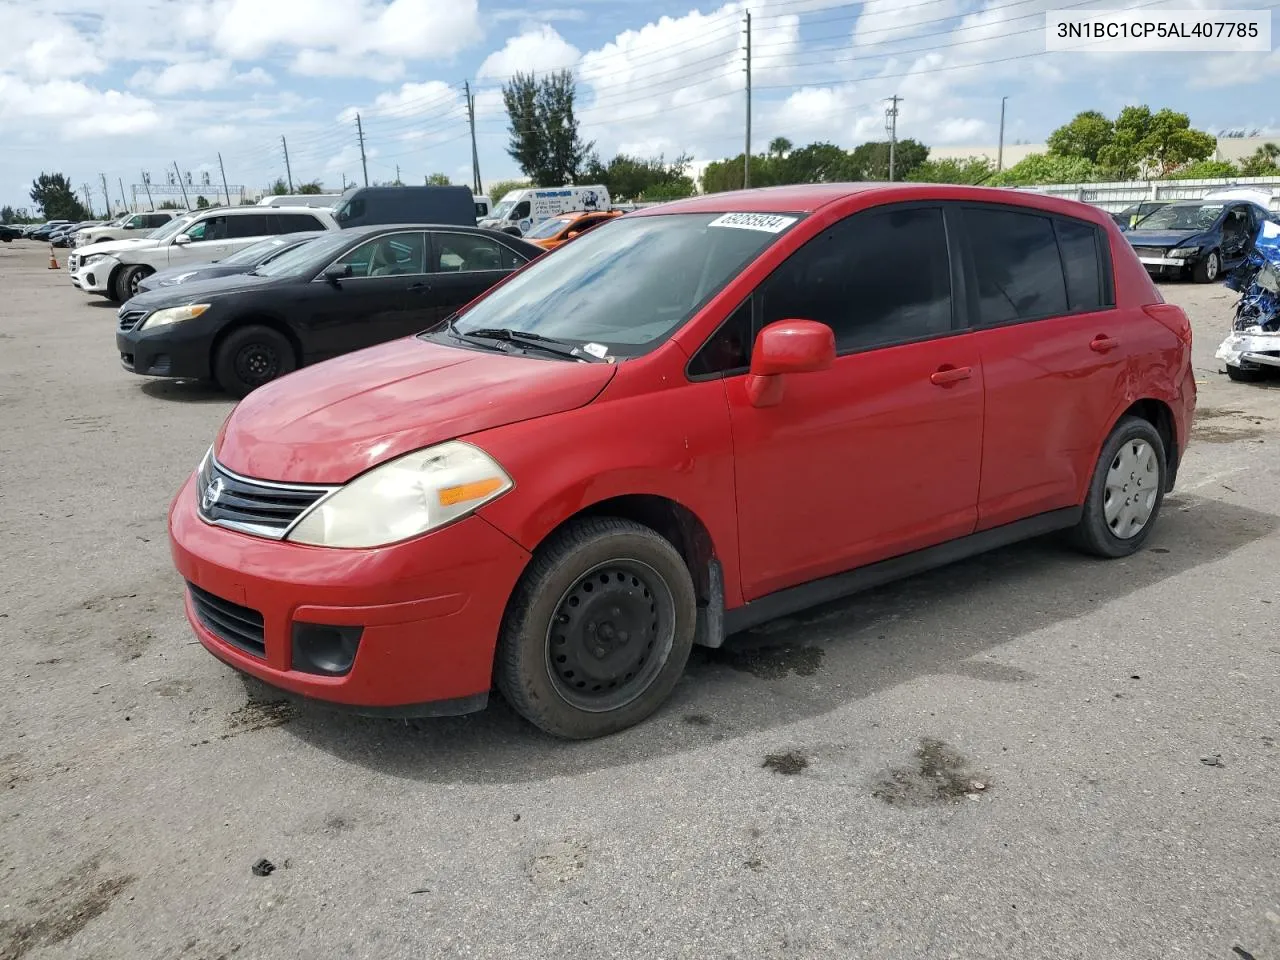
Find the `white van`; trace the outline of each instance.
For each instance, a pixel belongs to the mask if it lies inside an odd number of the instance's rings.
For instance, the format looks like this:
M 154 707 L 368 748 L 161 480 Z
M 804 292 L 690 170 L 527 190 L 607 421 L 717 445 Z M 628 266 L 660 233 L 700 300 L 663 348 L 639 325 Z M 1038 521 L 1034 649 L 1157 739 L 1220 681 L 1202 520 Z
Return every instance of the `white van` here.
M 608 190 L 603 185 L 585 185 L 541 188 L 523 188 L 510 191 L 493 210 L 491 216 L 478 222 L 481 226 L 523 235 L 547 219 L 567 213 L 591 211 L 606 211 L 612 209 Z
M 474 195 L 473 198 L 477 224 L 490 217 L 490 213 L 492 205 L 490 198 L 485 195 Z
M 304 194 L 300 195 L 277 195 L 265 196 L 258 201 L 257 205 L 277 207 L 279 206 L 332 208 L 341 197 L 341 194 Z

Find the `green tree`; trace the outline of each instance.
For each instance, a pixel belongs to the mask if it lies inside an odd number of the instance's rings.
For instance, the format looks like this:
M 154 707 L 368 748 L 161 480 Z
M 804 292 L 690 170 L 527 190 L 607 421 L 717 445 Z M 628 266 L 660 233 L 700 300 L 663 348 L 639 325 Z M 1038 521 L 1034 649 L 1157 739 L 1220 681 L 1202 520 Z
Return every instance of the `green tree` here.
M 1183 166 L 1167 175 L 1168 179 L 1193 179 L 1226 178 L 1240 175 L 1240 169 L 1230 161 L 1209 159 L 1200 161 Z
M 48 174 L 42 172 L 33 182 L 29 195 L 31 199 L 41 211 L 45 219 L 64 219 L 72 221 L 90 220 L 89 212 L 76 195 L 68 179 L 61 173 Z
M 1113 122 L 1097 110 L 1087 110 L 1079 113 L 1069 122 L 1053 131 L 1047 139 L 1047 145 L 1050 153 L 1068 157 L 1080 157 L 1098 164 L 1100 151 L 1112 141 L 1115 131 Z
M 785 137 L 780 136 L 772 139 L 769 144 L 768 148 L 768 152 L 771 157 L 777 158 L 781 158 L 792 149 L 793 145 L 791 141 Z
M 1150 119 L 1145 136 L 1140 145 L 1144 162 L 1153 166 L 1161 177 L 1185 165 L 1207 160 L 1216 148 L 1216 138 L 1207 133 L 1191 128 L 1188 115 L 1165 108 L 1153 115 Z
M 206 209 L 210 207 L 210 201 L 203 195 L 198 195 L 196 202 L 196 209 Z
M 288 185 L 284 178 L 278 177 L 270 187 L 269 192 L 273 195 L 280 196 L 284 196 L 290 193 Z
M 165 200 L 159 205 L 159 209 L 167 209 L 178 210 L 182 209 L 182 206 L 173 200 Z
M 441 172 L 437 172 L 428 175 L 425 181 L 427 185 L 446 186 L 451 185 L 451 181 L 447 174 Z
M 1031 154 L 1012 166 L 992 175 L 985 183 L 991 186 L 1022 186 L 1043 184 L 1088 182 L 1097 178 L 1098 168 L 1084 157 L 1067 157 L 1047 153 L 1043 154 Z
M 529 181 L 519 180 L 501 180 L 490 183 L 487 195 L 495 204 L 500 201 L 509 192 L 529 187 L 531 185 Z
M 786 157 L 776 156 L 773 163 L 776 167 L 776 183 L 805 183 L 842 182 L 861 179 L 850 154 L 834 144 L 827 142 L 814 142 L 799 148 L 792 148 L 788 142 Z
M 889 163 L 890 145 L 888 141 L 872 141 L 860 145 L 851 152 L 853 169 L 861 180 L 884 181 L 889 179 Z M 927 159 L 929 148 L 913 139 L 907 138 L 897 142 L 894 151 L 894 180 L 906 180 L 912 171 Z
M 645 159 L 618 153 L 606 166 L 594 154 L 583 167 L 583 182 L 603 184 L 614 200 L 663 200 L 689 196 L 694 193 L 694 182 L 686 173 L 691 159 L 683 154 L 668 164 L 663 156 Z
M 593 145 L 582 140 L 574 110 L 576 87 L 572 71 L 562 70 L 539 79 L 532 74 L 517 73 L 502 90 L 509 123 L 508 153 L 536 186 L 551 186 L 577 182 Z
M 296 193 L 300 195 L 316 195 L 324 192 L 321 181 L 317 180 L 312 181 L 300 184 L 297 188 Z
M 1241 173 L 1246 176 L 1273 176 L 1280 172 L 1280 147 L 1270 141 L 1257 148 L 1254 153 L 1240 162 Z
M 985 183 L 993 174 L 994 166 L 990 160 L 982 157 L 969 157 L 962 159 L 949 158 L 937 160 L 927 160 L 915 167 L 904 179 L 921 182 L 976 185 Z
M 9 224 L 15 222 L 17 214 L 11 205 L 6 205 L 0 208 L 0 223 Z

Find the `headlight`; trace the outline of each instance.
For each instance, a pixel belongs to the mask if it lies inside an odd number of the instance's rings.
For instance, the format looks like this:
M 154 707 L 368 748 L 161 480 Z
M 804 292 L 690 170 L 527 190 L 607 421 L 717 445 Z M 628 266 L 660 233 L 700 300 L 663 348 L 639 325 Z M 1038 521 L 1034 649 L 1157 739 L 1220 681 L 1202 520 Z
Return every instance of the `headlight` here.
M 102 258 L 106 255 L 102 253 L 87 253 L 79 256 L 79 263 L 81 266 Z
M 1185 259 L 1194 256 L 1199 253 L 1201 248 L 1198 246 L 1185 246 L 1172 249 L 1168 251 L 1167 257 L 1173 259 Z
M 198 317 L 204 313 L 210 308 L 211 304 L 190 304 L 182 306 L 160 310 L 149 315 L 141 324 L 141 328 L 150 328 L 177 323 Z
M 368 471 L 316 504 L 287 536 L 290 541 L 328 547 L 359 548 L 382 546 L 411 538 L 464 517 L 511 489 L 514 483 L 498 463 L 481 450 L 465 442 L 450 441 L 397 458 Z

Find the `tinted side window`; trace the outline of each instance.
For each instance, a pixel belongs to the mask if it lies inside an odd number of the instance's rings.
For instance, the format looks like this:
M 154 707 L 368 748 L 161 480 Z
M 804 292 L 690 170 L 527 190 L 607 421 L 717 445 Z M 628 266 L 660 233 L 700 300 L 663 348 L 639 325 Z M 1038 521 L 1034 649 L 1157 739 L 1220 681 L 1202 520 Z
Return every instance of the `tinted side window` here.
M 365 214 L 366 208 L 365 198 L 359 197 L 351 199 L 347 204 L 338 214 L 337 219 L 341 222 L 362 218 Z
M 152 214 L 147 216 L 146 221 L 146 225 L 151 228 L 158 228 L 168 223 L 172 218 L 165 214 Z
M 428 272 L 466 272 L 510 269 L 517 265 L 516 257 L 508 248 L 487 237 L 465 234 L 440 233 L 435 235 L 434 260 Z
M 514 220 L 519 220 L 529 217 L 531 209 L 530 201 L 524 200 L 517 205 L 509 219 Z
M 1055 225 L 1066 281 L 1068 305 L 1072 311 L 1092 310 L 1101 308 L 1105 301 L 1099 264 L 1098 233 L 1091 225 L 1065 220 L 1056 220 Z
M 1067 312 L 1066 286 L 1052 221 L 1049 217 L 997 209 L 964 209 L 964 221 L 977 279 L 978 323 L 985 326 L 1020 320 L 1042 318 Z
M 831 326 L 839 353 L 948 333 L 952 326 L 950 267 L 942 211 L 937 208 L 908 208 L 865 212 L 846 218 L 807 243 L 771 275 L 763 285 L 763 325 L 786 319 L 810 319 Z
M 700 377 L 747 371 L 750 361 L 750 353 L 753 342 L 752 313 L 752 300 L 749 296 L 722 324 L 695 354 L 688 367 L 689 377 Z
M 349 266 L 353 277 L 377 277 L 419 274 L 423 272 L 423 263 L 426 247 L 425 234 L 416 232 L 383 235 L 367 241 L 336 260 L 334 265 Z
M 187 228 L 186 235 L 194 242 L 201 242 L 214 241 L 226 239 L 228 235 L 227 216 L 216 216 L 207 218 L 194 224 Z
M 235 239 L 269 235 L 272 231 L 269 223 L 267 214 L 263 213 L 228 217 L 228 237 Z
M 274 217 L 278 224 L 271 232 L 285 234 L 289 233 L 321 230 L 325 228 L 316 217 L 306 214 L 279 214 Z

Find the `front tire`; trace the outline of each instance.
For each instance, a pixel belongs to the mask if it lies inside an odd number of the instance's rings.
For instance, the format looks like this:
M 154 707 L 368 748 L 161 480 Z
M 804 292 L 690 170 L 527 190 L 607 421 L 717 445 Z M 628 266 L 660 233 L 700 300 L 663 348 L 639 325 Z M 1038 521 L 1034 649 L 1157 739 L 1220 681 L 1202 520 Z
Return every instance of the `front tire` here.
M 154 272 L 151 268 L 143 265 L 136 265 L 120 268 L 113 280 L 113 291 L 116 302 L 124 303 L 138 294 L 138 286 L 142 279 Z
M 496 683 L 507 701 L 525 718 L 551 735 L 569 739 L 588 739 L 616 732 L 644 720 L 666 700 L 684 670 L 693 642 L 697 602 L 690 572 L 675 546 L 651 529 L 625 519 L 598 517 L 574 521 L 539 548 L 511 598 L 500 635 L 496 657 Z
M 1225 369 L 1229 378 L 1232 382 L 1251 383 L 1261 382 L 1267 375 L 1265 370 L 1253 368 L 1245 368 L 1228 364 Z
M 1200 283 L 1208 283 L 1217 280 L 1221 271 L 1221 260 L 1218 251 L 1213 250 L 1204 259 L 1193 267 L 1192 275 L 1195 282 Z
M 1144 545 L 1158 517 L 1166 484 L 1167 461 L 1164 443 L 1158 431 L 1148 421 L 1128 415 L 1121 419 L 1104 444 L 1093 474 L 1080 521 L 1072 532 L 1072 539 L 1078 548 L 1103 558 L 1118 558 L 1133 554 Z
M 214 377 L 221 388 L 237 399 L 241 399 L 257 388 L 296 369 L 297 360 L 293 346 L 287 338 L 278 331 L 266 326 L 253 325 L 237 328 L 218 345 L 213 364 Z

